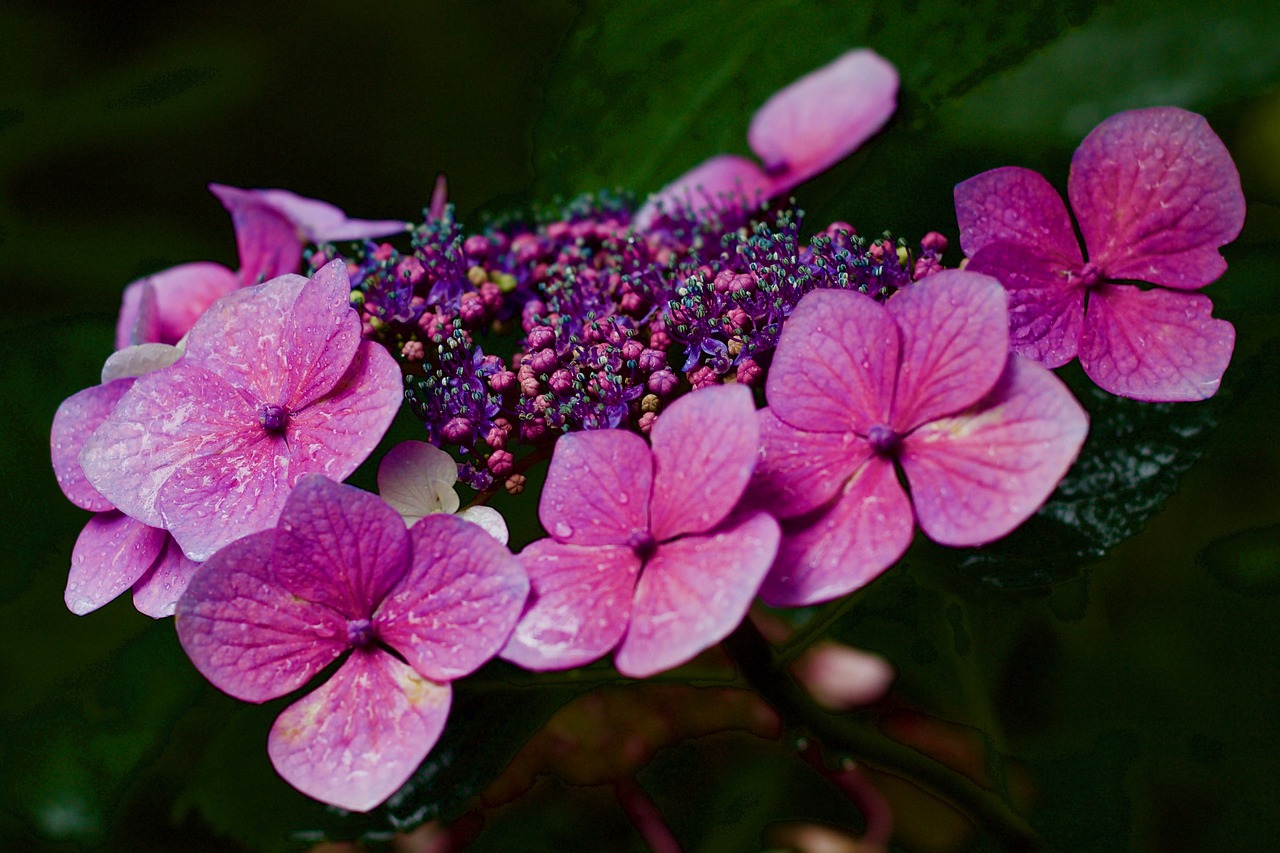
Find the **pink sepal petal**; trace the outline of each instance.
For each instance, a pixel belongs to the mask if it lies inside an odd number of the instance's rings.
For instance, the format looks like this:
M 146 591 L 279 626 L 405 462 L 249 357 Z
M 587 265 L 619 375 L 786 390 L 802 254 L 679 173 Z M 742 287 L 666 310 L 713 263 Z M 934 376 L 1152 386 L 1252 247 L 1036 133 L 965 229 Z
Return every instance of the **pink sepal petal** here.
M 567 669 L 597 660 L 617 645 L 626 630 L 637 576 L 642 562 L 630 547 L 612 545 L 590 546 L 565 545 L 552 539 L 541 539 L 529 545 L 517 556 L 531 583 L 531 602 L 499 656 L 524 668 L 537 671 Z
M 303 243 L 297 226 L 285 213 L 263 199 L 257 191 L 210 183 L 209 188 L 231 215 L 240 262 L 240 280 L 243 285 L 249 286 L 287 274 L 296 273 L 300 266 Z
M 302 196 L 287 190 L 278 189 L 247 190 L 256 194 L 258 198 L 287 217 L 294 225 L 306 241 L 313 243 L 345 241 L 356 241 L 394 235 L 410 230 L 411 224 L 401 220 L 370 220 L 349 218 L 342 209 L 327 202 Z
M 1104 285 L 1091 292 L 1080 347 L 1080 361 L 1087 375 L 1102 388 L 1117 395 L 1145 401 L 1195 401 L 1214 396 L 1234 350 L 1235 330 L 1229 322 L 1211 317 L 1212 301 L 1204 295 L 1157 289 L 1146 291 L 1127 285 Z
M 649 448 L 638 435 L 620 430 L 600 430 L 568 434 L 557 440 L 539 506 L 539 517 L 543 526 L 557 541 L 577 545 L 624 544 L 634 531 L 648 532 L 649 527 L 649 507 L 653 462 Z
M 133 599 L 135 607 L 138 611 L 153 618 L 173 616 L 178 601 L 195 573 L 203 565 L 187 558 L 173 538 L 168 536 L 164 549 L 155 563 L 133 586 Z
M 1239 175 L 1227 149 L 1202 116 L 1170 106 L 1120 112 L 1101 123 L 1084 139 L 1073 157 L 1068 189 L 1091 260 L 1111 279 L 1136 279 L 1174 288 L 1196 289 L 1218 279 L 1227 266 L 1217 249 L 1236 238 L 1244 225 L 1245 205 Z
M 755 113 L 748 131 L 748 144 L 763 162 L 768 173 L 777 176 L 774 193 L 782 193 L 823 171 L 850 154 L 884 126 L 895 110 L 899 78 L 894 66 L 870 49 L 858 49 L 847 52 L 828 64 L 805 75 L 772 95 Z
M 649 228 L 663 215 L 677 215 L 682 212 L 700 213 L 730 208 L 751 209 L 769 197 L 773 190 L 773 182 L 754 161 L 738 156 L 725 154 L 712 157 L 682 175 L 651 196 L 637 212 L 633 220 L 635 227 L 642 231 Z
M 130 283 L 123 292 L 120 310 L 117 321 L 115 342 L 116 350 L 132 345 L 160 341 L 160 322 L 155 288 L 147 277 Z
M 968 258 L 990 244 L 1002 241 L 1017 243 L 1038 250 L 1039 254 L 1061 260 L 1065 266 L 1076 269 L 1083 265 L 1083 257 L 1066 207 L 1061 196 L 1043 176 L 1034 171 L 1018 167 L 1004 167 L 984 172 L 955 186 L 954 196 L 962 250 Z
M 145 525 L 119 512 L 110 511 L 96 513 L 88 522 L 78 538 L 73 550 L 70 571 L 64 597 L 68 609 L 79 616 L 89 613 L 111 601 L 131 586 L 148 570 L 159 555 L 167 538 L 165 531 Z
M 65 496 L 78 507 L 97 512 L 114 509 L 115 505 L 89 483 L 80 464 L 79 455 L 89 437 L 105 421 L 134 382 L 134 379 L 122 379 L 105 384 L 89 387 L 69 397 L 58 407 L 53 420 L 50 440 L 52 464 L 58 483 Z
M 896 293 L 885 305 L 901 332 L 901 360 L 890 423 L 901 434 L 940 416 L 952 414 L 976 402 L 994 386 L 1004 369 L 1008 354 L 1009 326 L 1006 294 L 999 282 L 988 276 L 962 270 L 945 270 Z
M 751 393 L 744 385 L 708 387 L 681 398 L 667 409 L 653 426 L 650 436 L 654 461 L 653 493 L 650 508 L 650 528 L 654 539 L 662 541 L 686 533 L 708 531 L 725 519 L 743 493 L 756 463 L 759 435 Z
M 199 671 L 221 690 L 243 701 L 261 702 L 284 695 L 302 686 L 347 648 L 347 626 L 342 616 L 327 606 L 307 600 L 280 583 L 272 563 L 275 529 L 240 539 L 215 554 L 192 578 L 176 606 L 175 623 L 181 644 Z
M 453 484 L 457 481 L 457 464 L 447 452 L 426 442 L 416 441 L 402 441 L 390 449 L 379 464 L 377 476 L 378 494 L 410 524 L 432 513 L 455 513 L 461 503 Z
M 704 535 L 692 535 L 660 544 L 646 564 L 637 586 L 630 622 L 614 661 L 620 673 L 635 678 L 643 678 L 679 666 L 725 638 L 741 622 L 774 558 L 780 537 L 779 525 L 768 513 L 758 512 L 733 519 Z
M 816 290 L 804 296 L 790 317 L 781 336 L 766 384 L 766 395 L 773 413 L 781 420 L 799 429 L 817 432 L 866 431 L 871 425 L 887 423 L 898 370 L 900 339 L 898 327 L 885 308 L 866 295 L 854 291 Z
M 438 173 L 433 188 L 427 212 L 427 221 L 438 221 L 444 216 L 448 203 L 448 187 L 447 176 L 443 173 Z
M 844 486 L 842 494 L 828 510 L 785 524 L 777 557 L 759 592 L 763 601 L 773 607 L 807 606 L 840 597 L 869 583 L 900 558 L 912 541 L 914 527 L 911 503 L 898 482 L 892 462 L 884 457 L 872 456 Z
M 373 615 L 378 637 L 400 653 L 419 673 L 436 680 L 453 680 L 468 674 L 495 655 L 505 644 L 521 614 L 530 587 L 529 580 L 517 559 L 481 527 L 454 516 L 439 514 L 423 517 L 409 531 L 413 554 L 410 570 Z
M 273 562 L 277 581 L 302 598 L 333 609 L 348 619 L 369 619 L 377 605 L 405 575 L 409 568 L 410 540 L 401 517 L 377 495 L 313 474 L 302 477 L 290 493 L 279 519 Z
M 146 343 L 176 344 L 191 328 L 197 320 L 214 301 L 237 288 L 240 283 L 235 273 L 220 264 L 209 262 L 194 262 L 179 265 L 131 283 L 126 289 L 117 326 L 116 349 Z
M 1036 511 L 1048 499 L 1076 457 L 1087 435 L 1088 417 L 1063 383 L 1044 366 L 1013 355 L 1000 382 L 985 399 L 969 411 L 924 425 L 904 440 L 899 459 L 907 478 L 918 521 L 925 534 L 940 544 L 956 547 L 981 545 L 1006 535 Z
M 329 681 L 282 712 L 269 733 L 267 747 L 272 764 L 283 779 L 311 798 L 352 811 L 366 812 L 388 799 L 411 776 L 437 742 L 445 724 L 451 701 L 451 685 L 432 682 L 383 651 L 356 649 Z
M 135 378 L 172 365 L 182 356 L 183 350 L 178 346 L 159 343 L 149 343 L 128 346 L 111 354 L 104 363 L 100 380 L 105 384 L 121 379 Z
M 852 432 L 822 433 L 797 430 L 781 421 L 767 408 L 756 413 L 760 430 L 761 455 L 745 498 L 750 506 L 768 510 L 777 518 L 791 518 L 816 509 L 834 498 L 840 491 L 844 483 L 874 452 L 869 443 Z
M 1043 254 L 1039 249 L 1011 242 L 996 242 L 983 247 L 972 258 L 967 270 L 994 276 L 1007 290 L 1009 306 L 1009 346 L 1015 352 L 1033 359 L 1051 368 L 1062 366 L 1077 355 L 1083 323 L 1086 290 L 1078 274 L 1080 268 L 1064 266 L 1062 259 Z

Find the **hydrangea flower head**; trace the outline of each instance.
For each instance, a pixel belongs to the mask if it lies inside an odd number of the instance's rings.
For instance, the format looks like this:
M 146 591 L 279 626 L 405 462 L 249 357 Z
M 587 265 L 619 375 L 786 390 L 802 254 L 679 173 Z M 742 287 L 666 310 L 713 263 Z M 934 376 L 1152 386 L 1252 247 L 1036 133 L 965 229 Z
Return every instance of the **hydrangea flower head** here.
M 779 534 L 778 525 L 766 512 L 731 513 L 750 480 L 757 453 L 758 432 L 750 392 L 743 386 L 716 386 L 682 397 L 659 416 L 651 431 L 652 446 L 630 431 L 611 429 L 571 433 L 558 439 L 540 502 L 540 518 L 551 537 L 533 542 L 518 555 L 533 584 L 531 604 L 501 655 L 532 670 L 564 669 L 593 661 L 616 647 L 616 667 L 624 674 L 638 679 L 677 666 L 726 637 L 743 617 L 775 555 Z
M 475 670 L 499 649 L 516 623 L 529 585 L 514 556 L 479 527 L 446 514 L 429 515 L 407 530 L 397 513 L 374 495 L 310 474 L 290 494 L 277 527 L 242 538 L 216 553 L 195 576 L 178 605 L 176 624 L 180 641 L 197 668 L 220 689 L 244 701 L 265 702 L 301 687 L 347 650 L 350 654 L 329 681 L 288 707 L 275 721 L 267 742 L 271 761 L 282 777 L 309 796 L 351 810 L 368 811 L 394 793 L 432 749 L 444 726 L 451 698 L 450 682 Z
M 1087 430 L 1087 416 L 1062 383 L 1040 364 L 1009 354 L 1006 297 L 998 281 L 975 273 L 952 270 L 937 273 L 898 292 L 882 305 L 858 292 L 818 290 L 803 298 L 784 329 L 765 388 L 770 406 L 759 413 L 762 456 L 752 487 L 752 502 L 787 520 L 777 560 L 760 592 L 771 606 L 799 606 L 834 598 L 861 587 L 897 560 L 910 545 L 916 521 L 932 540 L 948 546 L 978 546 L 1007 534 L 1045 502 L 1079 451 Z M 904 472 L 911 496 L 899 484 L 895 464 Z
M 144 524 L 169 530 L 190 559 L 202 561 L 224 544 L 275 524 L 290 489 L 308 472 L 341 479 L 350 475 L 375 447 L 395 415 L 402 398 L 400 370 L 387 351 L 360 338 L 360 320 L 348 302 L 350 287 L 343 262 L 332 262 L 310 279 L 291 274 L 223 296 L 197 321 L 188 338 L 185 353 L 174 365 L 140 376 L 82 448 L 78 460 L 90 485 L 115 507 Z
M 963 251 L 970 257 L 969 269 L 997 277 L 1009 291 L 1012 349 L 1055 368 L 1078 356 L 1089 378 L 1111 393 L 1143 401 L 1202 400 L 1215 394 L 1234 348 L 1234 327 L 1211 316 L 1211 300 L 1193 292 L 1217 279 L 1227 267 L 1218 249 L 1235 238 L 1243 226 L 1245 207 L 1239 176 L 1226 148 L 1201 116 L 1177 108 L 1161 107 L 1122 112 L 1102 122 L 1082 141 L 1072 160 L 1067 190 L 1089 257 L 1085 262 L 1063 199 L 1039 173 L 1013 166 L 986 172 L 957 185 L 955 195 Z M 1135 280 L 1158 285 L 1146 290 L 1120 280 Z

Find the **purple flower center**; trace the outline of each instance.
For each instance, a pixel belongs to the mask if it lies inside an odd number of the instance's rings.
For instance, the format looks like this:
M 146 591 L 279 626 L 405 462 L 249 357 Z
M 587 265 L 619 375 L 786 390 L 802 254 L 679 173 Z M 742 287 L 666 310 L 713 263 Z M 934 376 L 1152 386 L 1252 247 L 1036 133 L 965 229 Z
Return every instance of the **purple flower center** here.
M 283 407 L 273 404 L 264 404 L 259 411 L 258 421 L 261 427 L 270 432 L 279 432 L 283 430 L 288 420 L 288 414 Z
M 1103 270 L 1097 265 L 1092 262 L 1088 262 L 1079 272 L 1082 286 L 1087 289 L 1091 289 L 1097 286 L 1103 281 L 1104 275 Z
M 657 546 L 656 542 L 648 529 L 634 528 L 628 538 L 627 543 L 639 557 L 643 561 L 647 561 L 653 554 Z
M 868 430 L 867 439 L 877 453 L 881 455 L 889 455 L 895 452 L 901 437 L 889 426 L 882 424 L 875 424 Z
M 374 641 L 374 629 L 370 619 L 349 619 L 346 626 L 348 644 L 353 647 L 360 648 L 366 647 Z

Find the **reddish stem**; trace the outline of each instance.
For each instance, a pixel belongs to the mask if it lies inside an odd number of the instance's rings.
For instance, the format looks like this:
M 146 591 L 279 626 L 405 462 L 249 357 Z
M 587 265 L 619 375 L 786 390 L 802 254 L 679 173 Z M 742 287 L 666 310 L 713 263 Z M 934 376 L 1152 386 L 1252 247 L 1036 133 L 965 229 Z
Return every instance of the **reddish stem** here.
M 642 837 L 653 853 L 681 853 L 680 845 L 663 820 L 660 812 L 632 777 L 624 777 L 615 781 L 615 791 L 617 799 L 624 812 Z

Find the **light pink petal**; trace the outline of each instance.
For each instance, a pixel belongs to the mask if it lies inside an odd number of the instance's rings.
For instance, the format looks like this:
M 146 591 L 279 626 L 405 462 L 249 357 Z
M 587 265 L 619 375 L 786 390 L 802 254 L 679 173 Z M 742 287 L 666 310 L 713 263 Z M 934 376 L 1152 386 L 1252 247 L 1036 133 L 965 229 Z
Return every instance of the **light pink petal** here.
M 744 385 L 708 387 L 681 398 L 664 411 L 652 428 L 651 438 L 654 461 L 653 495 L 650 507 L 650 526 L 654 539 L 663 541 L 685 533 L 709 531 L 727 517 L 745 489 L 756 463 L 759 435 L 751 393 Z
M 1207 296 L 1157 289 L 1146 291 L 1128 285 L 1104 285 L 1091 292 L 1081 341 L 1080 360 L 1087 375 L 1102 388 L 1116 395 L 1147 401 L 1192 401 L 1206 399 L 1215 395 L 1234 348 L 1235 330 L 1229 322 L 1211 317 L 1212 303 Z
M 969 257 L 988 245 L 1002 241 L 1017 243 L 1037 251 L 1039 255 L 1061 260 L 1064 266 L 1075 270 L 1083 265 L 1083 257 L 1067 210 L 1061 196 L 1044 177 L 1034 171 L 1018 167 L 1004 167 L 985 172 L 955 186 L 954 196 L 962 250 Z
M 133 383 L 134 379 L 125 379 L 84 389 L 64 400 L 55 413 L 52 425 L 50 443 L 53 468 L 59 485 L 66 497 L 78 507 L 98 512 L 114 509 L 115 505 L 95 489 L 86 478 L 79 460 L 80 453 L 89 437 L 104 422 Z
M 349 619 L 368 619 L 391 590 L 408 573 L 411 549 L 409 536 L 399 515 L 376 495 L 314 474 L 301 478 L 290 493 L 279 520 L 273 563 L 278 581 L 300 597 L 331 608 Z
M 959 270 L 943 270 L 896 293 L 885 305 L 901 330 L 901 365 L 895 393 L 891 425 L 902 434 L 929 420 L 954 413 L 978 401 L 998 381 L 1008 357 L 1009 325 L 1006 293 L 997 280 L 981 274 Z
M 280 583 L 272 563 L 276 531 L 270 530 L 241 539 L 219 551 L 194 574 L 176 606 L 175 623 L 181 644 L 199 671 L 218 688 L 235 697 L 249 702 L 261 702 L 288 694 L 308 681 L 347 648 L 347 626 L 343 617 L 329 607 L 306 600 Z
M 528 574 L 531 585 L 530 603 L 500 656 L 524 668 L 537 671 L 567 669 L 594 661 L 616 646 L 627 627 L 636 580 L 642 561 L 630 547 L 609 545 L 593 546 L 566 545 L 551 539 L 541 539 L 527 546 L 519 555 L 520 564 Z
M 177 346 L 159 343 L 147 343 L 128 346 L 111 354 L 104 363 L 101 376 L 101 380 L 104 385 L 118 379 L 134 378 L 173 364 L 183 355 L 183 349 Z
M 1036 511 L 1049 497 L 1078 454 L 1087 433 L 1088 417 L 1061 381 L 1040 364 L 1013 355 L 999 385 L 976 407 L 962 414 L 927 424 L 905 439 L 899 458 L 906 475 L 919 525 L 929 537 L 940 544 L 957 547 L 982 545 L 1005 535 Z
M 427 221 L 438 221 L 443 217 L 448 204 L 448 187 L 447 178 L 444 173 L 439 173 L 434 184 L 427 213 Z
M 1077 267 L 1066 267 L 1061 259 L 1044 254 L 1038 249 L 1012 242 L 996 242 L 983 247 L 973 256 L 967 270 L 993 276 L 1001 282 L 1007 291 L 1009 306 L 1009 345 L 1012 350 L 1054 368 L 1069 362 L 1077 354 L 1084 315 L 1085 288 Z
M 505 644 L 519 618 L 529 590 L 529 581 L 518 560 L 483 528 L 454 516 L 438 514 L 421 519 L 408 532 L 413 544 L 411 570 L 378 609 L 374 617 L 378 637 L 396 650 L 419 672 L 435 680 L 452 680 L 468 674 L 495 655 Z
M 115 343 L 116 350 L 139 344 L 160 341 L 160 322 L 154 286 L 145 278 L 129 283 L 123 292 L 121 306 L 117 321 Z
M 639 436 L 622 430 L 601 430 L 567 434 L 557 441 L 540 502 L 539 517 L 544 528 L 559 542 L 577 545 L 625 544 L 633 534 L 644 535 L 649 531 L 649 506 L 653 462 L 649 448 Z
M 166 537 L 167 541 L 160 557 L 147 572 L 133 584 L 133 599 L 135 607 L 138 611 L 153 618 L 173 616 L 178 601 L 195 573 L 203 565 L 187 558 L 173 538 Z
M 781 421 L 767 408 L 757 412 L 761 438 L 761 455 L 746 495 L 749 505 L 767 510 L 779 518 L 789 518 L 809 512 L 833 499 L 841 490 L 844 482 L 874 453 L 869 443 L 854 433 L 814 432 L 797 430 Z
M 158 505 L 159 490 L 180 466 L 204 456 L 220 454 L 233 447 L 240 447 L 261 431 L 257 413 L 236 389 L 214 374 L 184 360 L 139 378 L 100 427 L 89 437 L 78 458 L 89 482 L 118 509 L 152 526 L 166 526 Z
M 274 768 L 287 782 L 311 798 L 352 811 L 367 812 L 386 800 L 407 781 L 436 743 L 444 727 L 451 702 L 451 685 L 434 683 L 382 650 L 356 650 L 327 683 L 288 707 L 275 721 L 268 737 L 267 749 Z
M 402 220 L 369 220 L 349 218 L 340 208 L 326 202 L 301 196 L 289 191 L 280 189 L 254 190 L 260 199 L 290 219 L 306 240 L 313 243 L 344 241 L 355 241 L 399 234 L 409 229 L 410 224 Z
M 457 511 L 460 501 L 454 486 L 457 479 L 457 464 L 447 452 L 426 442 L 416 441 L 403 441 L 394 446 L 379 463 L 377 478 L 379 496 L 411 524 L 431 513 L 441 512 L 452 513 Z
M 885 308 L 866 295 L 854 291 L 818 290 L 804 296 L 784 326 L 766 384 L 766 396 L 776 417 L 798 429 L 819 432 L 865 432 L 871 425 L 887 423 L 899 364 L 899 328 Z
M 145 573 L 159 555 L 168 535 L 164 531 L 141 523 L 116 511 L 95 513 L 82 531 L 73 550 L 70 572 L 64 598 L 68 609 L 79 616 L 89 613 L 114 599 Z
M 1235 239 L 1244 224 L 1245 206 L 1239 175 L 1228 151 L 1202 116 L 1170 106 L 1120 112 L 1101 123 L 1087 136 L 1073 156 L 1068 193 L 1092 261 L 1111 279 L 1136 279 L 1176 288 L 1197 289 L 1217 279 L 1227 267 L 1217 248 Z
M 838 500 L 824 512 L 786 524 L 775 561 L 760 590 L 762 600 L 774 607 L 806 606 L 837 598 L 865 585 L 895 563 L 910 546 L 914 530 L 911 504 L 897 480 L 892 462 L 887 457 L 873 456 L 847 481 Z
M 782 193 L 823 171 L 850 154 L 884 126 L 895 110 L 899 78 L 893 65 L 868 48 L 848 52 L 825 66 L 809 73 L 772 95 L 754 115 L 748 133 L 748 144 L 764 163 L 767 173 L 778 177 L 774 193 Z
M 682 175 L 651 196 L 637 212 L 633 220 L 636 228 L 642 231 L 649 228 L 663 215 L 700 214 L 708 210 L 751 209 L 772 195 L 773 182 L 754 161 L 735 155 L 718 155 L 707 160 Z
M 176 266 L 134 282 L 127 287 L 117 328 L 117 350 L 132 344 L 153 343 L 176 344 L 191 328 L 195 322 L 214 301 L 237 288 L 240 283 L 235 273 L 220 264 L 209 262 L 195 262 Z M 129 323 L 129 314 L 133 314 L 133 323 Z M 154 305 L 146 304 L 154 299 Z
M 507 546 L 509 539 L 509 531 L 505 521 L 500 512 L 489 506 L 480 505 L 465 508 L 457 513 L 457 517 L 477 526 L 482 529 L 499 543 Z
M 240 261 L 240 279 L 243 285 L 253 285 L 287 274 L 296 273 L 300 267 L 303 242 L 298 226 L 283 212 L 261 197 L 261 191 L 242 189 L 211 182 L 209 188 L 231 215 Z
M 641 679 L 677 666 L 724 639 L 741 622 L 775 556 L 780 536 L 778 524 L 768 513 L 758 512 L 732 520 L 707 534 L 686 536 L 660 545 L 645 565 L 637 587 L 630 623 L 614 660 L 620 673 Z

